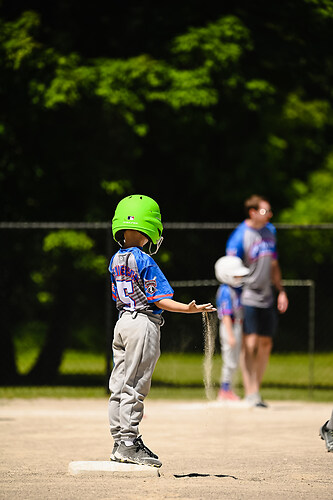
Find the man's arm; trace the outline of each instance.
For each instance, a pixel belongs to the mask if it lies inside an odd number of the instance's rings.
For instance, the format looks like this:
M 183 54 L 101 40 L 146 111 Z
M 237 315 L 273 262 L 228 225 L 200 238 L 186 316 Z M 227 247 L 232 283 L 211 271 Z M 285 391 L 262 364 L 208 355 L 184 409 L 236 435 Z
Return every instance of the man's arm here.
M 282 313 L 286 312 L 289 303 L 287 295 L 283 287 L 281 282 L 282 278 L 281 270 L 277 259 L 272 261 L 271 276 L 272 282 L 275 287 L 279 293 L 277 300 L 277 306 L 278 310 Z

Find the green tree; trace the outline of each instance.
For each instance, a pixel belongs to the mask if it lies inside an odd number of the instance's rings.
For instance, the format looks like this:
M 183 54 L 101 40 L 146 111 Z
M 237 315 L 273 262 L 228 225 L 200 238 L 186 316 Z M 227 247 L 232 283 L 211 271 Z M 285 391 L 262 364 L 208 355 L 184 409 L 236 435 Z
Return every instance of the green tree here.
M 295 179 L 291 187 L 294 192 L 294 202 L 293 206 L 283 211 L 280 216 L 281 222 L 285 222 L 301 224 L 332 223 L 333 219 L 333 151 L 327 157 L 324 167 L 310 174 L 306 183 Z
M 149 192 L 164 201 L 172 188 L 178 198 L 185 197 L 185 217 L 189 217 L 203 193 L 207 193 L 198 218 L 205 220 L 224 210 L 224 219 L 232 220 L 242 211 L 231 206 L 232 201 L 240 206 L 244 197 L 254 190 L 269 193 L 276 207 L 288 205 L 293 195 L 285 186 L 291 177 L 305 181 L 308 173 L 322 164 L 327 154 L 328 136 L 331 126 L 331 98 L 332 56 L 328 48 L 332 26 L 331 4 L 302 0 L 293 0 L 282 10 L 261 1 L 214 10 L 215 20 L 189 28 L 184 20 L 183 34 L 171 37 L 154 55 L 133 50 L 127 58 L 118 57 L 125 52 L 120 41 L 116 51 L 114 43 L 111 57 L 104 54 L 101 46 L 96 48 L 94 57 L 88 57 L 79 50 L 75 28 L 72 34 L 60 27 L 63 9 L 51 14 L 41 8 L 43 21 L 36 11 L 24 11 L 15 19 L 2 19 L 0 44 L 4 84 L 8 105 L 3 112 L 2 126 L 4 187 L 3 192 L 7 217 L 16 218 L 63 219 L 77 217 L 84 219 L 104 218 L 109 214 L 110 190 L 104 192 L 102 186 L 116 182 L 132 190 Z M 167 173 L 162 187 L 154 174 L 142 177 L 142 171 L 153 172 L 156 167 Z M 13 208 L 10 195 L 17 183 L 20 178 L 18 202 Z M 136 11 L 138 27 L 147 13 L 144 9 Z M 77 191 L 86 194 L 80 204 L 72 203 Z M 63 193 L 63 210 L 56 204 L 59 190 Z M 170 218 L 177 215 L 175 208 L 169 207 Z M 168 29 L 174 35 L 175 21 Z M 108 11 L 105 18 L 114 26 Z M 120 198 L 113 192 L 112 203 Z M 69 13 L 73 6 L 70 1 L 66 8 Z M 185 13 L 191 18 L 188 4 Z M 309 43 L 309 35 L 317 44 Z M 237 179 L 231 172 L 237 171 Z
M 111 2 L 104 9 L 78 8 L 75 0 L 52 3 L 19 1 L 4 1 L 0 12 L 0 151 L 0 191 L 3 220 L 81 221 L 109 220 L 120 197 L 132 192 L 142 192 L 158 199 L 165 220 L 234 221 L 243 218 L 242 202 L 252 191 L 269 195 L 276 212 L 292 207 L 301 216 L 301 197 L 311 209 L 320 190 L 314 184 L 326 174 L 329 179 L 332 126 L 332 97 L 331 86 L 333 67 L 331 44 L 333 24 L 333 1 L 291 0 L 283 4 L 258 0 L 212 5 L 198 1 L 180 3 L 176 12 L 172 4 L 151 6 L 151 2 Z M 5 373 L 15 373 L 14 355 L 11 334 L 15 320 L 15 305 L 22 296 L 22 274 L 16 272 L 23 246 L 10 238 L 12 251 L 1 247 L 4 306 L 7 312 L 3 318 L 2 352 L 9 353 Z M 53 279 L 59 291 L 65 284 L 60 265 L 54 271 Z M 66 253 L 71 253 L 63 240 L 63 266 L 69 271 Z M 33 251 L 24 257 L 37 272 Z M 26 277 L 24 282 L 29 292 L 34 285 Z M 29 275 L 24 262 L 19 262 L 25 276 Z M 10 298 L 6 292 L 9 286 L 14 291 Z
M 104 328 L 104 313 L 100 319 L 98 313 L 100 301 L 104 304 L 104 290 L 103 285 L 106 274 L 107 263 L 105 257 L 96 253 L 95 242 L 86 233 L 69 230 L 60 230 L 46 234 L 42 242 L 42 253 L 36 266 L 29 274 L 33 294 L 25 300 L 33 313 L 28 317 L 46 319 L 44 336 L 38 340 L 40 350 L 36 361 L 27 376 L 30 383 L 39 383 L 48 384 L 55 381 L 65 348 L 73 344 L 75 330 L 79 330 L 81 336 L 89 323 L 93 323 L 95 333 L 99 337 Z M 101 344 L 100 338 L 96 338 L 95 345 Z

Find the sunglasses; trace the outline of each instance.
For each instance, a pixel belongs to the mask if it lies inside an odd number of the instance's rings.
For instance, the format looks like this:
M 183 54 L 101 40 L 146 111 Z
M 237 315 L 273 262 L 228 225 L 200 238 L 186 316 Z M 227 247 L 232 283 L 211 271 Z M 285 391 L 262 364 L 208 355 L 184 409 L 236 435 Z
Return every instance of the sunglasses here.
M 268 213 L 272 213 L 272 209 L 270 208 L 271 209 L 267 209 L 261 208 L 263 209 L 259 209 L 258 211 L 260 215 L 266 215 Z

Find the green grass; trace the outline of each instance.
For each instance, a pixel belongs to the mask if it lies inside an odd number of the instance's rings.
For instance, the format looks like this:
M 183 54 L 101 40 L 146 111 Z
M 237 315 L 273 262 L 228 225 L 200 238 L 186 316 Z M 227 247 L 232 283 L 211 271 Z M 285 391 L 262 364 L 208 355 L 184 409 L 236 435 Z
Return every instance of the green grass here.
M 313 375 L 309 368 L 309 358 L 308 354 L 293 353 L 283 354 L 272 353 L 265 375 L 261 391 L 264 398 L 270 400 L 294 400 L 333 401 L 333 353 L 319 353 L 314 356 Z M 171 353 L 162 355 L 155 369 L 150 397 L 157 398 L 202 399 L 206 397 L 203 385 L 203 355 L 189 354 L 184 355 Z M 212 380 L 216 393 L 218 389 L 221 370 L 221 359 L 220 355 L 215 355 L 213 361 Z M 236 381 L 236 387 L 239 394 L 243 396 L 243 392 L 240 373 L 237 374 Z M 313 388 L 309 387 L 310 374 L 312 376 Z
M 99 375 L 104 375 L 106 370 L 105 355 L 100 354 L 70 350 L 67 350 L 64 355 L 60 369 L 60 374 L 76 374 Z M 19 349 L 17 357 L 17 365 L 19 373 L 24 374 L 28 373 L 28 372 L 33 365 L 38 355 L 38 348 L 31 348 L 29 349 Z
M 262 396 L 268 400 L 292 400 L 333 401 L 333 353 L 319 353 L 314 356 L 313 382 L 314 388 L 309 391 L 309 356 L 305 354 L 294 353 L 282 354 L 273 353 L 263 381 Z M 65 353 L 60 369 L 59 385 L 52 387 L 43 386 L 39 387 L 0 387 L 0 397 L 5 398 L 21 397 L 25 398 L 40 397 L 107 397 L 106 384 L 107 380 L 104 355 L 100 354 L 84 353 L 70 350 Z M 157 365 L 154 373 L 152 387 L 149 397 L 163 399 L 206 399 L 203 381 L 203 354 L 163 353 Z M 37 350 L 30 349 L 20 352 L 17 360 L 20 373 L 24 374 L 28 372 L 37 355 Z M 221 355 L 215 355 L 213 361 L 212 379 L 215 390 L 218 390 L 221 367 Z M 242 387 L 240 373 L 236 380 L 237 391 L 242 395 Z
M 84 387 L 62 386 L 18 386 L 14 387 L 0 387 L 0 398 L 4 398 L 8 399 L 19 398 L 31 399 L 36 398 L 55 398 L 59 399 L 66 398 L 107 398 L 106 389 L 101 386 Z
M 182 354 L 168 353 L 162 355 L 156 367 L 153 380 L 165 385 L 169 384 L 196 385 L 203 386 L 203 356 L 198 354 Z M 273 353 L 264 377 L 263 386 L 273 386 L 308 387 L 309 383 L 309 355 L 297 353 L 279 354 Z M 333 389 L 333 353 L 317 354 L 314 356 L 313 385 L 324 387 L 329 386 Z M 215 384 L 219 384 L 221 368 L 221 356 L 215 355 L 213 361 L 212 379 Z

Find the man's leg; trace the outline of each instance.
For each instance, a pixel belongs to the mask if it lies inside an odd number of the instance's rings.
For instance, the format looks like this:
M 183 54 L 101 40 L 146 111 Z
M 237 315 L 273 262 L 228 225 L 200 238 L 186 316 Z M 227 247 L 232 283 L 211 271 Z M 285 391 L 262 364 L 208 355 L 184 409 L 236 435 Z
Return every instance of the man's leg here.
M 258 344 L 256 362 L 256 376 L 258 387 L 258 391 L 261 385 L 264 374 L 268 364 L 269 359 L 273 344 L 271 337 L 265 336 L 259 336 L 258 340 Z
M 270 354 L 272 350 L 273 344 L 273 337 L 275 334 L 277 326 L 277 320 L 275 307 L 271 307 L 269 308 L 265 308 L 260 310 L 258 315 L 259 321 L 259 327 L 258 334 L 259 332 L 257 359 L 257 377 L 259 388 L 260 388 L 263 378 L 266 369 L 269 361 Z
M 257 354 L 258 340 L 258 336 L 255 332 L 250 334 L 245 334 L 243 337 L 243 341 L 241 354 L 240 359 L 240 363 L 242 374 L 245 393 L 245 396 L 249 396 L 258 392 L 259 390 L 259 385 L 257 375 L 256 360 Z

